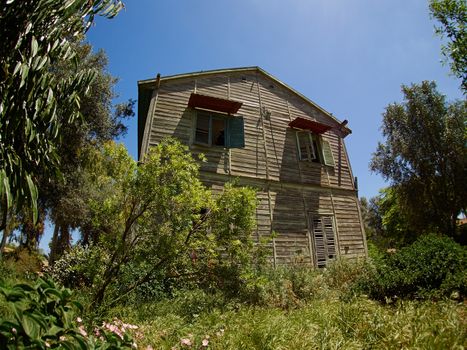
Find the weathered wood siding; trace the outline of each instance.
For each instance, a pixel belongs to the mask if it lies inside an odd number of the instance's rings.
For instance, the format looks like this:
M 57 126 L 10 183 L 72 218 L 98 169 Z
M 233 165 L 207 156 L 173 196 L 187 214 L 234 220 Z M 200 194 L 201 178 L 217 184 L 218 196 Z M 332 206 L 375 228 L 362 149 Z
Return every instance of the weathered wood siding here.
M 256 238 L 267 237 L 274 231 L 277 235 L 271 245 L 271 255 L 277 264 L 293 262 L 315 264 L 313 250 L 314 245 L 310 221 L 312 215 L 327 215 L 333 218 L 339 254 L 354 257 L 366 254 L 366 248 L 351 171 L 343 139 L 332 129 L 322 135 L 322 139 L 329 142 L 336 165 L 331 167 L 316 163 L 298 160 L 295 130 L 288 127 L 288 123 L 297 117 L 312 118 L 322 123 L 337 125 L 329 116 L 274 80 L 258 72 L 249 71 L 174 79 L 162 80 L 159 89 L 154 92 L 148 116 L 150 128 L 147 145 L 143 145 L 142 154 L 167 136 L 173 136 L 190 146 L 194 154 L 204 153 L 208 161 L 201 164 L 201 175 L 203 182 L 219 191 L 225 181 L 238 177 L 240 182 L 258 188 L 257 228 Z M 187 107 L 192 92 L 237 101 L 244 103 L 237 114 L 244 117 L 245 148 L 229 149 L 202 146 L 193 144 L 195 111 Z

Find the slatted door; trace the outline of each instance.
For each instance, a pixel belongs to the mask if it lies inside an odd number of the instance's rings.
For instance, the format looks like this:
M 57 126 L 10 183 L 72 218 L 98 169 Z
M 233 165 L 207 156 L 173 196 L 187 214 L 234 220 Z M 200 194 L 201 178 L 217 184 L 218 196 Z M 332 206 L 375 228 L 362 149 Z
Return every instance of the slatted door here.
M 332 216 L 313 216 L 312 219 L 312 224 L 315 253 L 316 265 L 319 268 L 325 267 L 329 261 L 336 258 L 336 244 L 335 233 Z

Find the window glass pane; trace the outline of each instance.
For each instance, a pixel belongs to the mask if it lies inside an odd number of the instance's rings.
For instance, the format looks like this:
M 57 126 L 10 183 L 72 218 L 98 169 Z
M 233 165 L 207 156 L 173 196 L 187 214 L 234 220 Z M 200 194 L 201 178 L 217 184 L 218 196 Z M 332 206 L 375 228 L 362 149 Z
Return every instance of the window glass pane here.
M 205 114 L 198 113 L 196 123 L 196 127 L 195 142 L 206 144 L 210 143 L 209 142 L 209 132 L 210 116 Z
M 213 118 L 212 121 L 212 145 L 225 146 L 225 119 Z

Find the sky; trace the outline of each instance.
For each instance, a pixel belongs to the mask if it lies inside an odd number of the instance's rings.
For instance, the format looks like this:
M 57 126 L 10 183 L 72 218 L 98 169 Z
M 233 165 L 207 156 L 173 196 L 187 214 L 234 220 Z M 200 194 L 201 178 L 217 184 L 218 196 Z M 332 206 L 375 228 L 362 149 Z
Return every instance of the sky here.
M 428 0 L 199 0 L 127 0 L 126 9 L 113 19 L 98 18 L 86 37 L 95 50 L 104 49 L 109 59 L 108 71 L 120 79 L 114 91 L 119 95 L 115 103 L 137 98 L 137 80 L 153 78 L 159 73 L 163 76 L 205 70 L 250 66 L 259 66 L 277 78 L 303 94 L 341 120 L 347 119 L 353 132 L 345 140 L 354 175 L 358 178 L 360 196 L 372 197 L 378 194 L 379 189 L 387 185 L 379 175 L 371 173 L 368 166 L 372 155 L 382 137 L 380 130 L 383 112 L 388 104 L 402 101 L 401 85 L 433 80 L 437 82 L 439 91 L 450 100 L 462 97 L 459 87 L 460 82 L 450 75 L 448 66 L 441 63 L 441 40 L 434 32 L 435 21 L 429 17 Z M 127 135 L 122 140 L 133 157 L 137 158 L 137 117 L 129 122 Z

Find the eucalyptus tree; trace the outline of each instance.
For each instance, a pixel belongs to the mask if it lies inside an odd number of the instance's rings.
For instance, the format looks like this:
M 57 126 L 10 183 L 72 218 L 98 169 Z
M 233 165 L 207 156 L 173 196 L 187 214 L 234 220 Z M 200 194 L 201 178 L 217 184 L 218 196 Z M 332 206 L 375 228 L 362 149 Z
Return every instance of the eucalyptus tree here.
M 96 15 L 102 15 L 110 18 L 116 15 L 123 5 L 120 0 L 2 0 L 0 4 L 0 35 L 2 42 L 0 49 L 0 196 L 2 212 L 0 223 L 0 230 L 4 230 L 7 224 L 8 210 L 12 207 L 20 208 L 24 205 L 31 206 L 34 222 L 37 217 L 37 202 L 38 196 L 37 177 L 39 173 L 54 177 L 59 161 L 57 150 L 57 141 L 61 138 L 61 125 L 71 122 L 80 116 L 80 93 L 86 91 L 94 77 L 94 70 L 83 71 L 66 79 L 59 79 L 55 76 L 52 67 L 59 62 L 74 60 L 75 52 L 72 43 L 89 29 Z M 59 119 L 56 112 L 60 108 L 66 119 Z
M 107 55 L 101 50 L 93 54 L 91 45 L 82 42 L 74 43 L 76 53 L 77 65 L 69 62 L 60 62 L 54 69 L 55 74 L 62 79 L 66 79 L 81 72 L 93 69 L 95 73 L 95 77 L 89 86 L 89 93 L 80 95 L 80 107 L 81 117 L 71 123 L 67 123 L 62 126 L 62 137 L 57 143 L 57 152 L 60 159 L 59 169 L 61 176 L 52 178 L 45 176 L 39 176 L 39 183 L 42 191 L 39 195 L 39 202 L 49 213 L 54 225 L 54 233 L 52 239 L 50 257 L 51 261 L 62 254 L 63 250 L 70 246 L 71 229 L 79 229 L 83 236 L 84 243 L 88 242 L 89 231 L 88 218 L 89 214 L 83 201 L 86 196 L 85 174 L 83 170 L 86 166 L 88 151 L 89 147 L 99 147 L 105 142 L 119 137 L 126 133 L 127 129 L 123 119 L 133 116 L 133 100 L 114 106 L 112 101 L 117 96 L 114 91 L 114 87 L 118 79 L 107 72 Z M 57 113 L 58 119 L 65 119 L 66 116 L 59 107 Z
M 459 214 L 466 212 L 467 204 L 467 128 L 467 101 L 446 102 L 446 97 L 438 92 L 435 83 L 425 81 L 420 84 L 402 87 L 404 102 L 390 104 L 384 113 L 382 129 L 385 142 L 379 144 L 370 164 L 372 170 L 381 174 L 385 179 L 390 181 L 397 198 L 398 205 L 405 214 L 412 229 L 421 232 L 437 230 L 454 237 L 456 230 L 456 221 Z
M 447 41 L 442 47 L 442 53 L 449 62 L 453 74 L 461 80 L 461 87 L 465 94 L 467 90 L 467 3 L 465 0 L 430 0 L 430 10 L 432 17 L 439 21 L 440 25 L 436 27 L 436 32 Z

